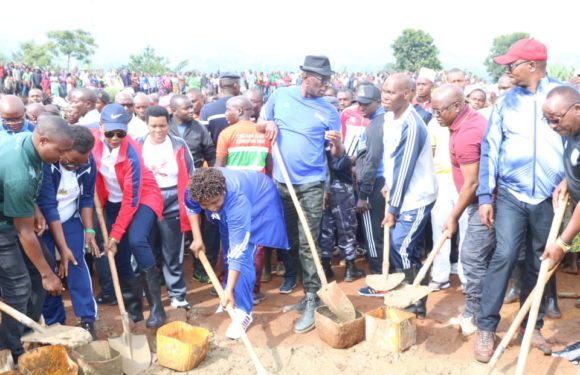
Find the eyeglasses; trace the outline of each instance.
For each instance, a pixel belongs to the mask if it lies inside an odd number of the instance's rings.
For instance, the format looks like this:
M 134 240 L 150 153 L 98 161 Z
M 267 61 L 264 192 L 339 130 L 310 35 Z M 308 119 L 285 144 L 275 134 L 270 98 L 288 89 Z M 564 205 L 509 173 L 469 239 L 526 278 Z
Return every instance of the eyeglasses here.
M 24 121 L 24 116 L 22 116 L 22 117 L 14 119 L 8 119 L 2 118 L 2 122 L 6 125 L 18 125 L 23 123 Z
M 531 61 L 520 61 L 522 62 L 506 64 L 506 71 L 508 72 L 512 72 L 515 68 L 519 66 L 527 63 L 531 63 Z
M 558 126 L 566 115 L 569 113 L 572 108 L 578 104 L 580 104 L 580 102 L 577 102 L 573 104 L 562 114 L 557 114 L 552 117 L 549 118 L 544 116 L 543 118 L 547 123 L 549 125 L 553 125 Z
M 314 78 L 320 82 L 322 84 L 320 85 L 326 86 L 330 84 L 330 77 L 321 77 L 313 75 L 309 75 L 309 76 Z
M 449 109 L 450 107 L 458 103 L 458 101 L 454 101 L 456 102 L 453 102 L 447 106 L 441 109 L 438 109 L 432 108 L 432 112 L 434 116 L 440 116 L 441 114 L 442 113 Z
M 108 138 L 112 138 L 115 136 L 120 139 L 124 138 L 127 134 L 126 132 L 120 130 L 117 130 L 113 131 L 108 131 L 104 132 L 105 137 Z
M 128 108 L 134 107 L 134 103 L 120 103 L 121 106 Z

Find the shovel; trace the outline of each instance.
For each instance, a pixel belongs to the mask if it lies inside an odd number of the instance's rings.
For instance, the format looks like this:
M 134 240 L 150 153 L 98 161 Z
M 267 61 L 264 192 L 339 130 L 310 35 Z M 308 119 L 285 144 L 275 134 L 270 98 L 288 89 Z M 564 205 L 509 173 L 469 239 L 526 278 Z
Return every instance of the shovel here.
M 88 343 L 92 341 L 92 337 L 88 331 L 80 327 L 68 326 L 64 326 L 57 323 L 53 325 L 45 327 L 42 326 L 24 314 L 18 311 L 5 303 L 0 301 L 0 310 L 26 326 L 36 331 L 21 337 L 21 342 L 32 342 L 53 345 L 62 345 L 70 348 L 74 348 Z
M 445 230 L 430 253 L 427 259 L 414 280 L 412 285 L 406 284 L 399 288 L 385 295 L 384 300 L 385 305 L 401 309 L 407 307 L 425 297 L 434 290 L 427 286 L 419 285 L 426 275 L 435 257 L 447 239 L 452 236 L 449 230 Z
M 550 259 L 546 259 L 541 262 L 537 283 L 534 289 L 533 298 L 531 305 L 527 323 L 520 350 L 516 367 L 515 375 L 520 375 L 524 374 L 528 354 L 531 344 L 533 334 L 535 327 L 540 305 L 542 301 L 543 294 L 546 283 L 549 279 L 548 275 L 550 266 Z M 567 193 L 564 197 L 560 196 L 557 209 L 554 216 L 547 241 L 547 245 L 553 243 L 557 238 L 566 208 L 568 200 Z
M 273 153 L 281 172 L 292 199 L 307 239 L 321 284 L 321 288 L 317 293 L 320 298 L 328 307 L 333 314 L 342 322 L 353 321 L 356 317 L 356 312 L 354 306 L 343 291 L 337 285 L 335 281 L 329 284 L 327 280 L 320 261 L 318 252 L 311 234 L 309 226 L 292 184 L 277 144 L 273 144 Z
M 377 291 L 388 291 L 395 288 L 403 281 L 405 276 L 404 273 L 397 273 L 389 275 L 389 267 L 390 229 L 386 224 L 384 227 L 384 241 L 383 254 L 382 275 L 367 275 L 365 279 L 366 284 Z M 385 216 L 388 212 L 388 197 L 387 195 L 385 206 Z
M 108 339 L 109 345 L 121 355 L 122 361 L 122 367 L 125 374 L 130 375 L 135 375 L 145 370 L 150 366 L 151 360 L 151 354 L 146 336 L 144 335 L 134 335 L 130 332 L 129 317 L 125 309 L 124 301 L 122 295 L 115 262 L 114 253 L 108 252 L 108 259 L 115 292 L 120 312 L 123 329 L 123 335 L 120 337 L 113 337 Z M 102 234 L 104 239 L 108 239 L 108 232 L 106 226 L 102 208 L 97 196 L 95 195 L 94 199 L 95 203 L 95 207 Z
M 218 295 L 220 299 L 223 299 L 224 291 L 221 284 L 215 274 L 212 267 L 209 262 L 204 252 L 200 250 L 198 256 Z M 240 329 L 241 331 L 241 338 L 247 350 L 256 369 L 258 375 L 266 375 L 267 373 L 256 354 L 250 341 L 244 329 Z M 226 306 L 226 310 L 231 319 L 233 323 L 241 324 L 236 318 L 236 316 L 232 307 L 228 305 Z

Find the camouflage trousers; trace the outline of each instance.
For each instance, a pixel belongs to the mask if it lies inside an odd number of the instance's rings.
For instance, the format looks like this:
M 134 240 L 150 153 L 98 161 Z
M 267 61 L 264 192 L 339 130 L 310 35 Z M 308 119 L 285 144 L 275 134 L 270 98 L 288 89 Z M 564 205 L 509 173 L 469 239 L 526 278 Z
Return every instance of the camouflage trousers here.
M 349 184 L 338 181 L 333 181 L 330 187 L 330 198 L 326 208 L 322 214 L 321 232 L 319 242 L 322 257 L 331 257 L 335 244 L 337 243 L 342 257 L 346 260 L 353 260 L 357 257 L 355 251 L 357 242 L 356 237 L 357 220 L 356 217 L 356 203 L 352 184 Z

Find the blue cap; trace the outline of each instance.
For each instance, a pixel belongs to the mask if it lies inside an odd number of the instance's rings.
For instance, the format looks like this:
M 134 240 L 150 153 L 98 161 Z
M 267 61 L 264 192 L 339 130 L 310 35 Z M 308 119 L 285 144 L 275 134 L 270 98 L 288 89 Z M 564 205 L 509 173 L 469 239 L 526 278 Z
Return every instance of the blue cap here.
M 123 130 L 123 131 L 127 132 L 130 119 L 129 115 L 122 105 L 116 103 L 112 103 L 114 104 L 109 104 L 104 107 L 101 112 L 101 118 L 100 123 L 103 124 L 105 131 Z

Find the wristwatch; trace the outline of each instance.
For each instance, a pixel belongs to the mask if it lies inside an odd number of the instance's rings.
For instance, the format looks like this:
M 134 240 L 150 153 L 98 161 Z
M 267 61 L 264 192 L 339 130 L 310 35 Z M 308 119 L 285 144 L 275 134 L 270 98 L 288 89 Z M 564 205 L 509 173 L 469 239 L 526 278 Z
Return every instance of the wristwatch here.
M 567 243 L 560 237 L 558 237 L 556 241 L 556 244 L 561 247 L 561 249 L 565 252 L 569 252 L 571 249 L 571 245 Z
M 115 244 L 119 244 L 120 241 L 112 237 L 109 237 L 109 241 L 111 241 L 115 243 Z

